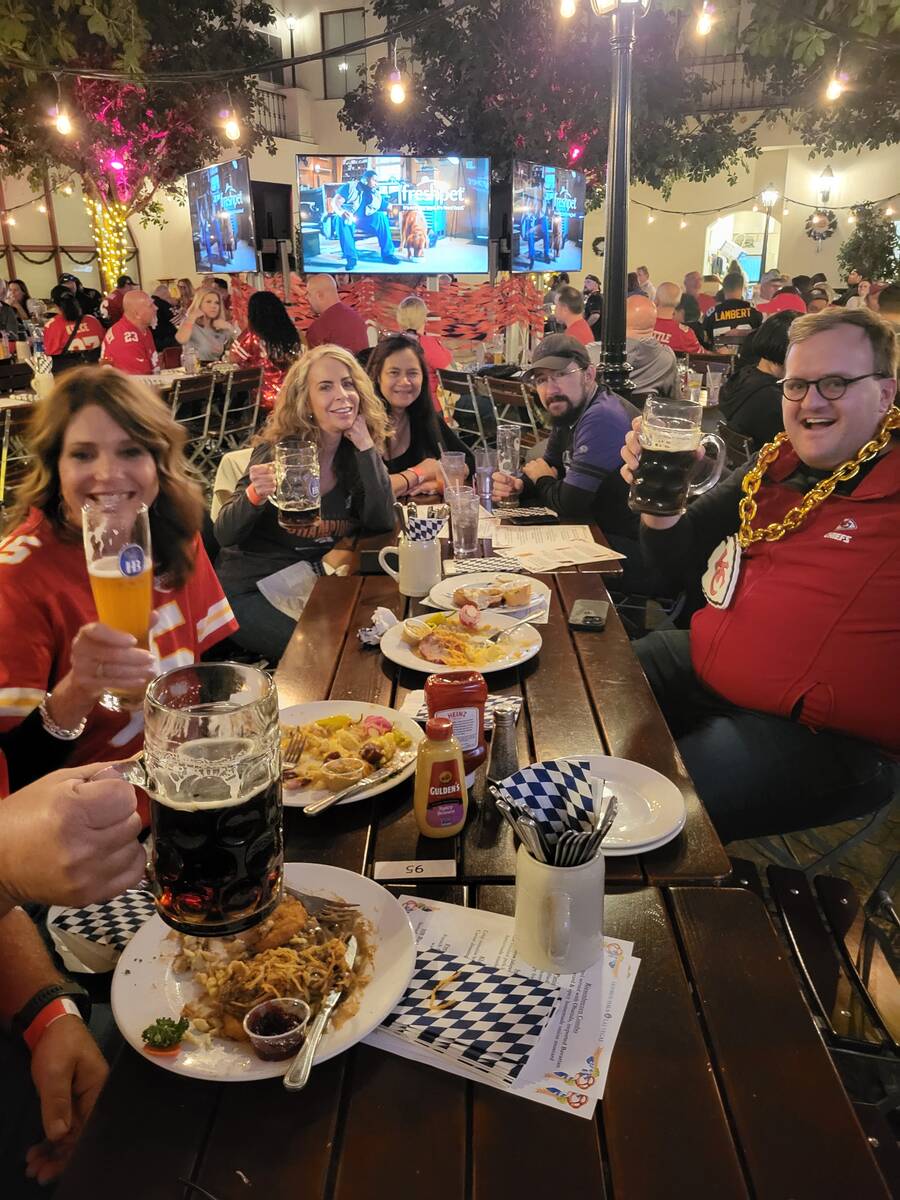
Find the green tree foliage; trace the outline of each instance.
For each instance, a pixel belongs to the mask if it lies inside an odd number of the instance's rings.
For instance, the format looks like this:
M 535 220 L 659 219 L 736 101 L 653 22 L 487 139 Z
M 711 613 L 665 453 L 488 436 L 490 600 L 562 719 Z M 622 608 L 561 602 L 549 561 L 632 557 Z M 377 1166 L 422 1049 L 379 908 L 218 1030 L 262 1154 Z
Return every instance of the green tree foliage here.
M 782 100 L 784 115 L 806 144 L 823 154 L 892 144 L 900 140 L 900 3 L 896 0 L 762 0 L 717 0 L 715 12 L 718 25 L 736 27 L 735 50 L 741 55 L 750 77 L 764 81 L 771 98 Z M 658 0 L 672 11 L 679 10 L 689 23 L 697 9 L 693 0 Z M 834 103 L 825 100 L 825 90 L 833 75 L 843 76 L 847 89 Z
M 872 281 L 893 280 L 900 269 L 900 243 L 894 222 L 883 214 L 875 204 L 867 202 L 852 208 L 856 219 L 853 233 L 845 240 L 838 252 L 838 262 L 844 277 L 855 268 L 866 278 Z
M 596 17 L 585 2 L 567 23 L 558 18 L 558 0 L 477 0 L 449 13 L 441 0 L 373 0 L 374 12 L 393 25 L 433 12 L 439 15 L 412 33 L 408 61 L 399 62 L 407 80 L 407 103 L 395 107 L 386 96 L 384 82 L 392 64 L 387 58 L 377 64 L 346 99 L 338 120 L 365 141 L 374 140 L 382 150 L 407 150 L 422 154 L 463 153 L 491 154 L 498 165 L 514 157 L 565 164 L 573 144 L 583 148 L 576 165 L 586 170 L 595 200 L 605 177 L 611 80 L 610 21 Z M 639 24 L 634 58 L 632 176 L 668 194 L 676 179 L 702 181 L 725 169 L 735 181 L 744 158 L 756 154 L 755 131 L 730 113 L 700 114 L 696 110 L 709 85 L 678 61 L 678 18 L 653 9 Z
M 175 83 L 154 83 L 145 77 L 162 72 L 220 71 L 262 63 L 271 57 L 267 41 L 250 27 L 268 25 L 275 19 L 272 7 L 261 0 L 235 4 L 230 0 L 0 0 L 0 59 L 11 62 L 131 73 L 129 82 L 61 76 L 62 99 L 74 125 L 72 134 L 64 137 L 54 128 L 57 88 L 51 73 L 0 64 L 0 175 L 26 174 L 37 187 L 45 175 L 58 179 L 78 176 L 85 196 L 106 205 L 123 205 L 127 215 L 139 214 L 144 221 L 160 220 L 159 192 L 179 195 L 184 173 L 236 151 L 223 139 L 221 113 L 230 102 L 221 81 L 200 79 Z M 266 138 L 256 121 L 257 95 L 255 78 L 241 75 L 230 83 L 231 101 L 239 114 L 243 133 L 239 153 L 249 152 Z M 122 171 L 109 169 L 112 160 L 123 162 Z

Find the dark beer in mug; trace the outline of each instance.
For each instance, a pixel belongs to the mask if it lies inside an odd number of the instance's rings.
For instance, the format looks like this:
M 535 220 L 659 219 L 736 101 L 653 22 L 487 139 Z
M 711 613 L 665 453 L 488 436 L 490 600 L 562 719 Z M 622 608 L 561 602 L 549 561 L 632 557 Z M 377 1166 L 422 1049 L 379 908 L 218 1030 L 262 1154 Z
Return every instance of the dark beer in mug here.
M 681 514 L 685 509 L 692 475 L 697 463 L 696 452 L 700 442 L 701 429 L 677 431 L 669 429 L 641 428 L 641 453 L 629 494 L 629 505 L 633 511 L 661 516 Z
M 634 470 L 628 501 L 632 511 L 655 516 L 676 516 L 684 512 L 689 497 L 708 491 L 718 481 L 724 462 L 724 445 L 714 434 L 703 435 L 701 427 L 702 405 L 691 401 L 673 400 L 652 396 L 646 400 L 642 416 L 639 436 L 641 448 L 640 460 Z M 702 446 L 714 451 L 712 457 L 700 462 L 696 452 Z M 698 476 L 707 476 L 698 483 Z
M 142 758 L 119 765 L 119 774 L 146 790 L 151 801 L 152 849 L 149 871 L 158 913 L 167 924 L 181 932 L 201 936 L 229 936 L 256 925 L 271 913 L 281 899 L 283 858 L 281 772 L 277 694 L 273 681 L 264 671 L 232 662 L 177 667 L 151 682 L 144 700 L 145 741 Z
M 282 814 L 281 781 L 277 774 L 249 795 L 222 796 L 215 781 L 204 784 L 204 776 L 198 776 L 194 796 L 183 785 L 176 794 L 165 795 L 162 788 L 154 789 L 151 812 L 154 853 L 153 888 L 160 916 L 172 927 L 186 934 L 222 936 L 241 932 L 268 916 L 280 900 L 282 879 Z M 220 753 L 223 760 L 238 761 L 248 748 L 239 742 L 215 741 L 182 745 L 179 757 L 188 760 L 194 751 L 202 755 L 203 763 L 215 762 Z M 271 774 L 263 763 L 243 761 L 247 775 Z

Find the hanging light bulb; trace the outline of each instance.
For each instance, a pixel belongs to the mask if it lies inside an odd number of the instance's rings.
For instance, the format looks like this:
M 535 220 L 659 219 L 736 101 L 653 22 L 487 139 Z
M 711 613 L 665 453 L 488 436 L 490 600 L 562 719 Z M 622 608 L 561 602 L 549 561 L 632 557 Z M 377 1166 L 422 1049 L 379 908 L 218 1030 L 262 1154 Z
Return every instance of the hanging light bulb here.
M 65 184 L 61 190 L 64 195 L 71 196 L 73 193 L 73 189 L 71 185 Z
M 655 219 L 654 215 L 651 211 L 648 215 L 647 220 L 648 225 L 654 223 Z
M 406 96 L 406 91 L 399 70 L 395 69 L 390 72 L 389 79 L 389 97 L 392 103 L 399 105 L 405 102 Z
M 582 157 L 584 150 L 583 146 L 577 143 L 573 143 L 569 148 L 568 157 L 570 162 L 577 162 Z
M 699 38 L 708 36 L 712 29 L 714 19 L 711 11 L 705 2 L 697 18 L 696 27 L 696 34 Z
M 846 89 L 843 79 L 836 75 L 831 78 L 825 90 L 825 99 L 829 102 L 834 102 L 838 100 Z
M 848 218 L 848 222 L 851 224 L 855 224 L 856 220 L 855 214 L 851 212 Z
M 9 226 L 15 226 L 17 222 L 16 221 L 15 217 L 11 215 L 7 215 L 5 218 L 6 224 Z
M 576 11 L 576 0 L 561 0 L 559 11 L 561 18 L 568 19 L 574 16 Z
M 889 204 L 885 210 L 885 217 L 893 217 L 895 209 Z
M 684 229 L 688 227 L 688 222 L 683 216 L 680 221 L 680 229 Z
M 230 141 L 235 142 L 239 141 L 241 134 L 241 128 L 233 109 L 231 109 L 224 125 L 224 131 L 225 135 Z
M 38 212 L 42 214 L 46 214 L 48 210 L 44 203 L 39 203 L 37 207 Z
M 55 124 L 57 132 L 64 136 L 70 135 L 72 131 L 72 123 L 65 109 L 58 109 Z

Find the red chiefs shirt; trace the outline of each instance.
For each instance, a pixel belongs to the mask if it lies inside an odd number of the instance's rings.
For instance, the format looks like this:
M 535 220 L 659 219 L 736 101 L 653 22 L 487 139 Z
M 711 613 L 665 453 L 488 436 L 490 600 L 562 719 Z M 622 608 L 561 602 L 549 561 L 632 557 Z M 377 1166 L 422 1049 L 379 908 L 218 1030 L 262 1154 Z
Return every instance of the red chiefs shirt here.
M 740 573 L 730 607 L 721 609 L 708 605 L 694 615 L 691 625 L 691 653 L 694 672 L 707 687 L 742 708 L 790 717 L 799 704 L 802 724 L 838 731 L 879 746 L 894 757 L 900 757 L 900 706 L 897 689 L 900 672 L 900 447 L 896 438 L 893 447 L 846 496 L 833 493 L 795 530 L 776 542 L 758 542 L 742 552 Z M 758 510 L 753 527 L 778 522 L 799 500 L 798 492 L 782 483 L 799 465 L 792 448 L 771 465 L 757 496 Z
M 595 334 L 588 323 L 584 318 L 579 318 L 567 327 L 565 330 L 566 335 L 574 338 L 584 345 L 595 342 Z
M 81 626 L 98 620 L 81 543 L 62 542 L 42 513 L 33 509 L 26 521 L 0 543 L 0 730 L 11 729 L 35 709 L 69 669 L 72 641 Z M 158 659 L 160 672 L 196 662 L 202 653 L 239 628 L 198 535 L 194 570 L 189 580 L 181 589 L 167 590 L 155 582 L 153 600 L 155 614 L 149 646 Z M 142 713 L 111 713 L 97 704 L 89 715 L 83 735 L 73 742 L 65 766 L 125 758 L 139 751 L 143 738 Z
M 716 303 L 715 297 L 700 292 L 695 298 L 700 310 L 701 316 L 705 315 L 711 308 L 715 307 Z
M 677 322 L 673 319 L 657 318 L 653 334 L 654 338 L 662 344 L 667 345 L 675 352 L 700 353 L 702 348 L 694 332 L 688 327 Z
M 107 332 L 103 342 L 101 360 L 128 374 L 137 375 L 152 375 L 158 359 L 151 331 L 147 329 L 140 329 L 123 316 Z
M 67 354 L 99 349 L 106 333 L 105 329 L 97 319 L 90 315 L 85 315 L 80 320 L 77 332 L 68 348 Z M 45 352 L 51 356 L 61 354 L 75 326 L 74 322 L 67 322 L 60 313 L 44 327 L 44 342 Z
M 355 354 L 369 347 L 368 333 L 365 321 L 355 309 L 339 301 L 333 305 L 313 321 L 307 330 L 307 341 L 309 348 L 328 343 L 341 346 Z

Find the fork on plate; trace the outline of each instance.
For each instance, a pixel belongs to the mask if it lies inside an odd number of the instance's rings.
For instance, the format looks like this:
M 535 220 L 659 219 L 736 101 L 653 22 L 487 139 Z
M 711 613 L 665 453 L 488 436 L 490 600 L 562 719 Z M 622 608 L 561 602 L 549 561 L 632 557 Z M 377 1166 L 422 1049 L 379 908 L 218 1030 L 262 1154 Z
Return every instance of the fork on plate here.
M 292 896 L 300 901 L 308 913 L 317 920 L 335 924 L 357 915 L 359 905 L 354 903 L 336 899 L 312 895 L 285 884 L 284 889 L 285 893 Z
M 299 728 L 292 728 L 288 734 L 282 748 L 282 761 L 284 766 L 293 766 L 299 762 L 305 745 L 306 737 Z

